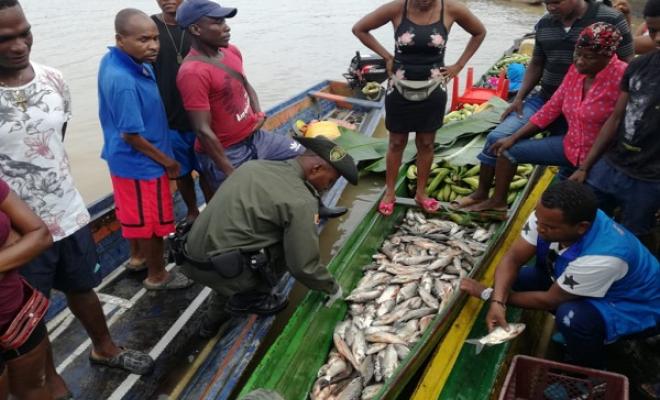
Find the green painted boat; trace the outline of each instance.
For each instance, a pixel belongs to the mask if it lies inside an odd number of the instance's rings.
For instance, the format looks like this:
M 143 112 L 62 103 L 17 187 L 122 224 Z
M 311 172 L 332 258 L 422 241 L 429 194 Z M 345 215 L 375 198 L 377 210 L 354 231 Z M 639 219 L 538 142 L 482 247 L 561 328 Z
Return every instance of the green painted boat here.
M 323 306 L 324 295 L 318 292 L 310 292 L 300 304 L 284 329 L 259 364 L 241 392 L 241 396 L 259 388 L 274 390 L 288 400 L 306 399 L 315 380 L 317 372 L 326 359 L 332 343 L 332 335 L 335 327 L 346 315 L 347 307 L 345 302 L 339 302 L 329 309 Z M 368 264 L 385 239 L 402 220 L 409 206 L 398 204 L 390 217 L 385 218 L 378 213 L 375 204 L 327 267 L 346 291 L 352 290 L 362 275 L 362 266 Z M 448 305 L 436 316 L 423 336 L 412 348 L 408 356 L 402 361 L 392 377 L 387 380 L 377 399 L 395 399 L 425 361 L 448 329 L 468 298 L 458 290 L 450 300 Z M 481 273 L 482 267 L 488 264 L 514 217 L 501 223 L 488 244 L 488 248 L 469 275 L 476 276 Z M 512 207 L 513 214 L 524 201 L 540 174 L 537 170 Z M 397 196 L 407 196 L 407 180 L 403 175 L 398 179 Z
M 288 400 L 307 399 L 320 367 L 325 362 L 332 343 L 332 337 L 335 326 L 344 319 L 348 307 L 342 300 L 330 308 L 323 306 L 324 294 L 312 291 L 307 294 L 281 333 L 266 353 L 241 391 L 239 398 L 256 389 L 266 389 L 275 391 Z M 368 264 L 383 242 L 403 219 L 410 205 L 397 203 L 393 214 L 386 218 L 379 214 L 376 201 L 363 220 L 329 264 L 328 268 L 347 294 L 353 289 L 363 274 L 362 266 Z M 433 320 L 421 338 L 412 348 L 408 356 L 401 361 L 393 376 L 385 382 L 376 399 L 396 399 L 422 366 L 452 324 L 467 300 L 467 296 L 456 290 L 449 302 Z M 543 172 L 537 168 L 532 175 L 525 189 L 521 191 L 511 208 L 507 221 L 500 222 L 495 233 L 488 243 L 488 247 L 471 272 L 470 277 L 480 276 L 495 254 L 512 222 L 516 220 L 517 212 Z M 397 197 L 408 197 L 408 188 L 404 166 L 397 181 Z

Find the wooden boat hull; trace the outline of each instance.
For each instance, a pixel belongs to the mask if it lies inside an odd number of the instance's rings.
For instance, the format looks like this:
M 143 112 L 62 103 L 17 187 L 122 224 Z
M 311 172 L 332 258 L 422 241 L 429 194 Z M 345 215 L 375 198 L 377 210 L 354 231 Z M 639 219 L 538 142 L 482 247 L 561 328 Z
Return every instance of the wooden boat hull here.
M 346 314 L 346 304 L 342 302 L 329 309 L 323 307 L 321 293 L 310 292 L 300 305 L 281 334 L 270 348 L 241 392 L 242 396 L 257 388 L 272 389 L 288 400 L 306 399 L 316 377 L 316 372 L 325 361 L 332 342 L 332 334 L 335 326 Z M 376 203 L 333 260 L 329 263 L 328 268 L 345 290 L 352 289 L 362 275 L 361 267 L 371 262 L 371 258 L 394 227 L 403 217 L 408 206 L 397 204 L 391 217 L 385 218 L 378 213 Z M 400 364 L 394 374 L 386 383 L 376 398 L 381 399 L 396 399 L 428 357 L 460 313 L 467 300 L 467 296 L 457 291 L 450 301 L 450 305 L 442 310 L 435 318 L 420 340 L 410 349 L 410 353 Z M 514 203 L 508 220 L 500 225 L 485 254 L 469 276 L 476 277 L 491 263 L 516 217 L 520 207 L 525 201 L 539 176 L 538 170 Z M 407 187 L 404 174 L 405 165 L 397 183 L 397 196 L 407 196 Z
M 129 256 L 129 245 L 121 236 L 120 226 L 115 216 L 113 196 L 109 195 L 88 206 L 92 217 L 92 229 L 99 257 L 99 273 L 104 279 L 102 284 L 97 288 L 113 337 L 117 342 L 134 348 L 150 350 L 152 357 L 158 361 L 153 375 L 142 377 L 106 368 L 89 368 L 87 357 L 89 346 L 87 335 L 68 310 L 63 294 L 54 291 L 47 321 L 54 352 L 55 363 L 76 398 L 140 399 L 155 397 L 159 394 L 174 393 L 173 398 L 227 398 L 236 386 L 249 362 L 258 352 L 260 345 L 272 326 L 274 317 L 260 318 L 252 317 L 231 320 L 224 336 L 208 342 L 199 339 L 197 335 L 203 305 L 211 291 L 196 284 L 192 289 L 164 294 L 145 291 L 140 285 L 145 273 L 128 273 L 121 266 Z M 295 119 L 332 118 L 347 120 L 359 126 L 358 131 L 371 137 L 382 118 L 383 104 L 352 97 L 354 93 L 347 85 L 340 82 L 323 81 L 267 111 L 268 118 L 264 128 L 275 134 L 290 134 Z M 346 180 L 340 179 L 323 199 L 327 205 L 334 205 L 346 186 Z M 177 192 L 175 196 L 175 212 L 178 220 L 185 216 L 185 207 Z M 293 285 L 293 280 L 282 281 L 282 290 L 288 293 Z M 188 369 L 186 361 L 190 356 L 192 361 Z M 198 199 L 204 198 L 198 192 Z
M 513 342 L 492 348 L 486 349 L 478 356 L 475 355 L 474 346 L 465 344 L 465 339 L 483 336 L 486 332 L 484 319 L 487 308 L 481 300 L 469 297 L 460 312 L 435 350 L 410 399 L 417 400 L 464 398 L 469 399 L 487 399 L 501 378 L 500 367 L 508 362 L 510 353 L 509 348 Z M 552 180 L 555 174 L 549 170 L 537 170 L 538 181 L 536 185 L 532 188 L 519 208 L 516 216 L 511 219 L 511 224 L 488 264 L 484 265 L 483 273 L 478 276 L 480 281 L 487 285 L 492 284 L 496 267 L 506 251 L 518 237 L 527 217 L 535 207 L 542 193 Z M 522 311 L 511 306 L 508 311 L 508 320 L 514 322 L 521 319 Z M 524 334 L 529 334 L 530 328 Z

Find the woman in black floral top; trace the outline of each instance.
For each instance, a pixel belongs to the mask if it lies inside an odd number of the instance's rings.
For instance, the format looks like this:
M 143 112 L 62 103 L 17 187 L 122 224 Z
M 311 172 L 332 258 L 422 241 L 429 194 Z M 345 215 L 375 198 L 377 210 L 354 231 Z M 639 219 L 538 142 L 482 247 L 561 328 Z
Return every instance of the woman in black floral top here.
M 393 211 L 395 195 L 394 190 L 395 181 L 400 167 L 403 151 L 407 143 L 409 132 L 416 132 L 418 183 L 415 199 L 425 211 L 436 211 L 439 205 L 436 200 L 428 197 L 424 191 L 433 158 L 435 132 L 441 127 L 446 105 L 447 96 L 443 85 L 439 85 L 424 100 L 414 101 L 406 99 L 392 84 L 392 79 L 405 83 L 409 81 L 431 84 L 435 81 L 446 82 L 458 74 L 478 48 L 485 37 L 486 31 L 479 19 L 471 13 L 465 5 L 456 0 L 395 0 L 380 7 L 357 22 L 353 28 L 353 33 L 368 47 L 386 60 L 388 73 L 391 78 L 386 97 L 386 126 L 391 133 L 387 157 L 386 192 L 379 206 L 379 213 L 389 216 Z M 450 29 L 455 21 L 472 36 L 463 53 L 454 65 L 444 66 L 445 47 Z M 369 32 L 388 23 L 392 22 L 395 32 L 395 55 L 390 54 Z

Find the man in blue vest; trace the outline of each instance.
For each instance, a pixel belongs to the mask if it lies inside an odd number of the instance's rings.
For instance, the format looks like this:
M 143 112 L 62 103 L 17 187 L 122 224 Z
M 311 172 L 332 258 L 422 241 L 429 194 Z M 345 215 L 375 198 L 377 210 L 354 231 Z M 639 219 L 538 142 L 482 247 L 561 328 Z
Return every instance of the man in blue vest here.
M 521 235 L 504 256 L 496 270 L 494 288 L 487 288 L 474 280 L 464 279 L 460 287 L 471 295 L 491 302 L 486 321 L 490 330 L 500 326 L 508 328 L 505 314 L 507 304 L 530 309 L 545 310 L 555 313 L 556 328 L 565 338 L 568 362 L 601 369 L 605 363 L 603 347 L 624 337 L 634 335 L 644 336 L 660 333 L 660 266 L 658 261 L 634 235 L 616 223 L 597 208 L 597 199 L 587 186 L 566 180 L 546 190 L 535 210 L 528 219 L 522 230 Z M 522 268 L 535 256 L 537 264 Z

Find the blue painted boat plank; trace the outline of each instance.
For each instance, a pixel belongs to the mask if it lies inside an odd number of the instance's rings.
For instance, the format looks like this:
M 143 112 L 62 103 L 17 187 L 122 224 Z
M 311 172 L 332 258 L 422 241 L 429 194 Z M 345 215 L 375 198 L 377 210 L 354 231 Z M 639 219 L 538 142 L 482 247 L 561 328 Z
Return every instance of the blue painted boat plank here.
M 177 296 L 163 292 L 149 292 L 132 308 L 126 311 L 110 328 L 111 334 L 116 343 L 133 349 L 149 350 L 156 344 L 200 292 L 203 288 L 199 285 L 189 289 L 178 291 Z M 106 367 L 89 368 L 88 348 L 67 367 L 61 374 L 77 399 L 107 399 L 128 375 L 126 372 Z M 127 400 L 148 398 L 159 391 L 165 376 L 182 364 L 181 360 L 186 348 L 192 344 L 202 345 L 197 333 L 201 319 L 199 309 L 182 331 L 178 333 L 160 357 L 152 374 L 141 377 L 123 399 Z M 53 352 L 56 366 L 72 354 L 85 337 L 85 333 L 76 321 L 70 328 L 53 343 Z
M 209 381 L 215 376 L 217 368 L 225 361 L 229 362 L 223 369 L 220 375 L 206 393 L 205 399 L 227 399 L 235 391 L 245 371 L 259 347 L 269 332 L 275 318 L 262 318 L 257 320 L 248 333 L 240 342 L 232 343 L 236 338 L 236 332 L 233 328 L 231 333 L 222 339 L 199 369 L 181 397 L 185 399 L 190 398 L 194 399 L 201 398 Z M 374 109 L 363 122 L 361 128 L 362 133 L 372 136 L 383 114 L 382 109 Z M 342 177 L 323 198 L 326 205 L 335 206 L 347 183 Z M 226 360 L 228 350 L 237 344 L 246 348 L 240 357 L 236 355 Z M 288 295 L 295 281 L 291 278 L 287 281 L 285 293 Z M 326 113 L 331 112 L 337 105 L 326 100 L 320 100 L 319 103 L 330 103 L 331 106 Z

